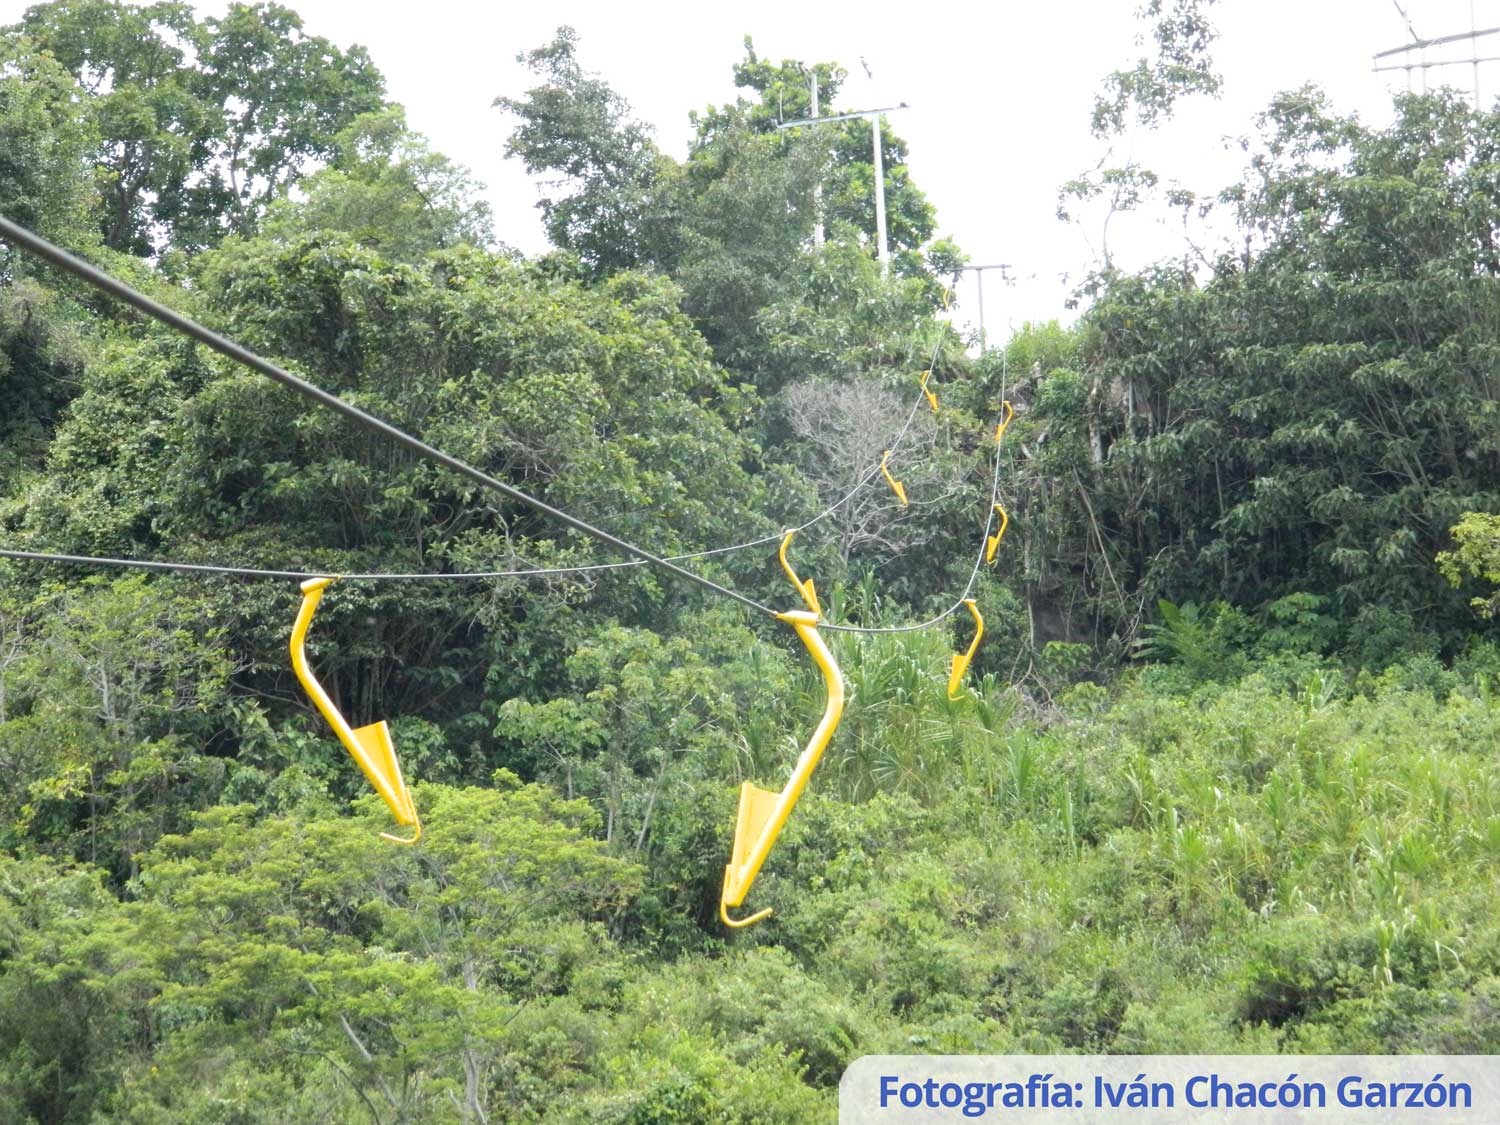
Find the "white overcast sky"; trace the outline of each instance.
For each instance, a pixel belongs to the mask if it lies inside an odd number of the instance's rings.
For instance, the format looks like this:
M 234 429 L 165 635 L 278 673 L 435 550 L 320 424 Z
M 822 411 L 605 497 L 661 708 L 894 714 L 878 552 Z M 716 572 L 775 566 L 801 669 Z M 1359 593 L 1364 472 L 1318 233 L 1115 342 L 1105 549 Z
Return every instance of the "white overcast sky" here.
M 1069 226 L 1054 218 L 1058 185 L 1097 163 L 1103 151 L 1087 132 L 1090 103 L 1104 75 L 1140 55 L 1135 0 L 1067 0 L 973 4 L 707 3 L 465 3 L 454 0 L 284 0 L 303 16 L 306 29 L 342 45 L 363 44 L 387 78 L 389 97 L 405 105 L 410 125 L 486 183 L 500 239 L 528 253 L 545 249 L 532 181 L 501 151 L 512 120 L 491 105 L 496 96 L 522 94 L 535 81 L 514 56 L 549 40 L 560 23 L 579 31 L 581 60 L 626 98 L 666 151 L 681 157 L 691 134 L 688 111 L 735 98 L 731 70 L 749 33 L 761 57 L 840 62 L 851 72 L 838 108 L 910 103 L 891 123 L 909 143 L 911 175 L 937 207 L 940 234 L 953 236 L 975 264 L 1008 263 L 1017 280 L 1006 287 L 996 272 L 986 275 L 985 312 L 991 340 L 1027 319 L 1068 318 L 1063 305 L 1075 281 L 1095 262 L 1100 223 Z M 1406 87 L 1405 75 L 1373 73 L 1372 54 L 1407 41 L 1409 34 L 1393 0 L 1222 0 L 1212 11 L 1222 34 L 1214 53 L 1226 85 L 1221 99 L 1193 104 L 1159 135 L 1134 139 L 1129 156 L 1194 190 L 1211 192 L 1235 179 L 1241 160 L 1222 140 L 1246 132 L 1273 92 L 1312 81 L 1326 88 L 1336 107 L 1377 123 L 1389 117 L 1389 90 Z M 1418 34 L 1426 38 L 1500 25 L 1500 0 L 1400 0 Z M 1116 217 L 1108 235 L 1117 263 L 1129 267 L 1181 252 L 1171 228 L 1153 218 Z M 959 290 L 959 322 L 977 322 L 976 292 L 970 280 Z M 1433 71 L 1433 80 L 1473 89 L 1472 67 Z M 1500 62 L 1481 67 L 1480 89 L 1487 101 L 1500 90 Z M 4 23 L 17 18 L 27 4 L 0 0 Z M 1480 55 L 1500 55 L 1499 35 L 1480 41 Z M 203 14 L 222 13 L 225 2 L 197 3 Z

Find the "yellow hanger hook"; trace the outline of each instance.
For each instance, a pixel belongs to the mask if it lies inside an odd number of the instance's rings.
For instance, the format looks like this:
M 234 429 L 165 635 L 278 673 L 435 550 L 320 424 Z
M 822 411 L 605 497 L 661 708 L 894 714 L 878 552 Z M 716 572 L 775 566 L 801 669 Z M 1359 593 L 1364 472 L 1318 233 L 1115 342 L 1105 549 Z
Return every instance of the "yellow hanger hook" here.
M 975 600 L 971 598 L 964 601 L 974 619 L 976 629 L 973 641 L 965 653 L 952 655 L 952 666 L 947 692 L 949 700 L 954 700 L 958 698 L 964 676 L 979 646 L 984 631 L 983 620 L 977 608 Z
M 290 638 L 290 653 L 294 670 L 304 689 L 390 809 L 398 824 L 415 828 L 410 840 L 381 832 L 381 838 L 401 844 L 415 844 L 421 837 L 421 825 L 395 753 L 389 729 L 384 720 L 355 729 L 350 726 L 309 669 L 305 651 L 306 634 L 326 587 L 337 579 L 333 577 L 319 577 L 302 582 L 303 599 Z
M 903 484 L 892 476 L 887 465 L 891 450 L 886 450 L 883 455 L 881 465 L 881 471 L 902 506 L 908 506 L 908 500 Z
M 838 665 L 817 629 L 818 615 L 807 611 L 791 611 L 776 616 L 794 627 L 823 675 L 826 693 L 825 708 L 821 719 L 798 760 L 784 789 L 779 793 L 763 790 L 746 780 L 741 787 L 731 859 L 725 870 L 720 909 L 721 920 L 731 928 L 743 928 L 772 914 L 770 907 L 740 920 L 729 918 L 728 908 L 741 906 L 778 836 L 840 722 L 844 701 L 844 686 Z
M 813 579 L 800 580 L 787 559 L 787 549 L 793 537 L 796 533 L 796 529 L 788 529 L 784 534 L 779 551 L 779 557 L 781 566 L 809 609 L 816 615 L 821 615 L 821 608 L 816 595 Z
M 753 924 L 767 917 L 773 913 L 773 908 L 767 907 L 753 914 L 741 919 L 733 919 L 728 916 L 726 903 L 721 900 L 720 913 L 721 920 L 728 927 L 734 929 L 741 929 Z
M 921 389 L 927 400 L 933 413 L 937 414 L 939 410 L 939 405 L 936 395 L 928 387 L 928 382 L 932 373 L 930 369 L 922 371 L 920 383 Z
M 993 506 L 995 511 L 1000 515 L 1001 519 L 1000 527 L 996 534 L 988 536 L 985 555 L 985 561 L 991 565 L 995 562 L 997 550 L 1008 526 L 1008 515 L 1002 505 L 997 502 Z
M 422 836 L 422 825 L 418 820 L 414 825 L 413 835 L 409 838 L 402 838 L 387 832 L 379 833 L 380 838 L 391 842 L 410 846 L 419 842 Z
M 998 447 L 1006 430 L 1014 416 L 1014 410 L 1009 400 L 1003 402 L 1004 417 L 997 427 L 995 437 L 995 442 Z

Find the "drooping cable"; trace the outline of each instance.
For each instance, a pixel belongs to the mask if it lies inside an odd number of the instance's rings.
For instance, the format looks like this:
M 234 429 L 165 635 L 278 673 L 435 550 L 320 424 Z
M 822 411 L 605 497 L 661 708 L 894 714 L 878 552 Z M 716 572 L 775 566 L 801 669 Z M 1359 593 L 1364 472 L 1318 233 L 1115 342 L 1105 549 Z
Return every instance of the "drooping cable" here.
M 994 521 L 995 505 L 998 495 L 1002 461 L 1000 445 L 996 444 L 989 510 L 984 530 L 976 556 L 974 566 L 961 594 L 952 605 L 937 615 L 922 622 L 897 626 L 877 627 L 857 626 L 822 623 L 819 627 L 825 630 L 858 634 L 888 634 L 918 631 L 940 623 L 963 607 L 965 600 L 969 597 L 985 559 L 986 542 Z

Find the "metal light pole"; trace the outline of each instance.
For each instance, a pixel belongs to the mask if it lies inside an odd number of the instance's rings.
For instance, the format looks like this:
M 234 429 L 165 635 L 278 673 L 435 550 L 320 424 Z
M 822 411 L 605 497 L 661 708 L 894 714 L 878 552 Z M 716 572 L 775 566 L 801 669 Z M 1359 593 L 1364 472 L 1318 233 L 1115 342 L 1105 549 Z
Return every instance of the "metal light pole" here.
M 815 214 L 814 241 L 815 245 L 821 247 L 824 243 L 824 228 L 822 211 L 821 175 L 814 186 L 814 204 Z M 811 97 L 811 116 L 816 119 L 820 114 L 818 79 L 815 67 L 810 73 Z
M 975 272 L 978 280 L 978 301 L 980 336 L 980 349 L 982 355 L 986 347 L 986 335 L 984 317 L 983 277 L 984 271 L 995 269 L 1002 271 L 1001 278 L 1003 282 L 1010 280 L 1004 272 L 1011 268 L 1009 264 L 1002 263 L 976 266 L 968 265 L 960 267 L 961 270 Z
M 780 124 L 777 129 L 783 129 L 858 119 L 870 119 L 872 124 L 872 143 L 875 180 L 875 194 L 877 237 L 877 250 L 883 276 L 889 276 L 889 251 L 887 239 L 883 155 L 881 142 L 882 116 L 886 113 L 911 107 L 905 102 L 895 106 L 821 117 L 816 116 Z
M 871 117 L 873 162 L 874 172 L 876 213 L 876 223 L 878 238 L 877 252 L 881 267 L 882 277 L 887 277 L 889 272 L 889 250 L 887 238 L 883 158 L 882 131 L 883 116 L 878 115 Z

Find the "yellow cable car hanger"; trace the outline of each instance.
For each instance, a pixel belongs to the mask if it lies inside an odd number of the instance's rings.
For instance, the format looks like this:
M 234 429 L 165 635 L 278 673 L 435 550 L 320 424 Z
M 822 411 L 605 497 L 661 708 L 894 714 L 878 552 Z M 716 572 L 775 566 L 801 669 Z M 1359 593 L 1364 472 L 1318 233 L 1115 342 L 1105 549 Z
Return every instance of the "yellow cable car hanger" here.
M 383 839 L 402 844 L 415 844 L 421 837 L 422 827 L 395 753 L 389 729 L 384 720 L 356 729 L 351 727 L 314 676 L 308 665 L 305 650 L 306 635 L 325 588 L 334 581 L 334 577 L 318 577 L 301 583 L 303 598 L 290 640 L 290 653 L 296 675 L 309 696 L 390 809 L 398 824 L 412 827 L 415 831 L 409 840 L 387 833 L 380 834 Z
M 889 485 L 903 507 L 908 506 L 908 498 L 902 482 L 893 477 L 888 468 L 888 461 L 892 451 L 887 449 L 883 455 L 881 463 L 881 471 Z
M 963 603 L 969 610 L 975 622 L 975 636 L 966 652 L 953 655 L 947 694 L 950 700 L 958 700 L 964 677 L 977 651 L 984 632 L 984 625 L 975 600 L 967 597 Z
M 998 548 L 1005 534 L 1008 524 L 1008 515 L 1005 509 L 1000 503 L 996 502 L 993 506 L 994 511 L 999 515 L 1001 520 L 999 528 L 996 534 L 987 536 L 985 555 L 986 563 L 993 565 L 995 561 Z
M 787 559 L 787 550 L 793 537 L 796 533 L 796 528 L 785 531 L 779 550 L 779 558 L 781 566 L 811 612 L 817 616 L 821 616 L 821 608 L 817 598 L 813 579 L 800 580 Z
M 997 425 L 995 436 L 995 443 L 998 448 L 1007 428 L 1014 417 L 1014 408 L 1009 400 L 1005 400 L 1001 403 L 1005 414 L 1002 419 Z
M 742 782 L 730 863 L 726 866 L 721 897 L 720 916 L 725 925 L 738 930 L 770 915 L 773 908 L 765 908 L 743 919 L 731 919 L 727 910 L 741 905 L 840 722 L 844 703 L 844 687 L 839 667 L 818 630 L 819 614 L 811 579 L 800 581 L 786 559 L 786 551 L 794 532 L 786 532 L 780 548 L 781 564 L 810 609 L 777 614 L 778 619 L 791 624 L 823 674 L 827 694 L 823 715 L 796 764 L 784 789 L 779 794 L 758 788 L 751 781 Z

